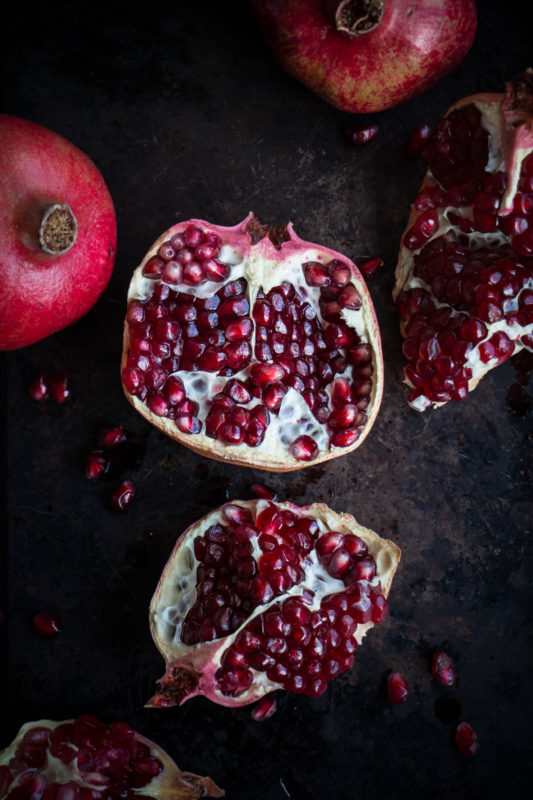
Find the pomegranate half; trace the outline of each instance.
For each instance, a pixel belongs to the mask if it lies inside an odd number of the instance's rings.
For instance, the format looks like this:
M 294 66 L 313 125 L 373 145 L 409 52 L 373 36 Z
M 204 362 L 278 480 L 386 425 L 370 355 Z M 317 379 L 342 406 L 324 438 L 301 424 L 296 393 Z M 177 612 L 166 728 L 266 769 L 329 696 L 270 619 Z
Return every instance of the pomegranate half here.
M 507 85 L 505 94 L 477 94 L 458 101 L 435 126 L 420 151 L 429 168 L 416 199 L 402 240 L 393 295 L 401 321 L 403 352 L 409 364 L 404 369 L 406 383 L 413 388 L 408 401 L 417 410 L 465 398 L 487 372 L 523 348 L 533 351 L 533 70 L 529 70 Z
M 203 695 L 223 706 L 240 706 L 254 702 L 271 691 L 283 689 L 316 697 L 324 693 L 330 680 L 353 665 L 355 652 L 370 627 L 384 619 L 388 611 L 387 597 L 400 557 L 399 547 L 358 524 L 350 514 L 337 514 L 322 503 L 304 507 L 261 499 L 228 503 L 190 526 L 178 540 L 164 570 L 150 606 L 150 626 L 154 641 L 166 661 L 166 672 L 149 706 L 164 707 L 179 704 L 194 696 Z
M 461 61 L 469 50 L 474 38 L 477 23 L 476 4 L 473 0 L 377 0 L 251 0 L 269 45 L 278 61 L 287 72 L 336 108 L 353 113 L 375 112 L 388 108 L 419 94 L 442 78 Z
M 0 753 L 0 800 L 147 800 L 152 797 L 167 800 L 191 800 L 202 797 L 220 797 L 225 795 L 210 779 L 181 771 L 170 757 L 157 745 L 135 731 L 126 722 L 116 722 L 106 725 L 91 714 L 85 714 L 74 720 L 59 722 L 43 720 L 24 724 L 11 744 Z
M 298 239 L 291 225 L 268 230 L 251 215 L 234 227 L 221 227 L 196 219 L 174 225 L 158 238 L 134 273 L 129 289 L 122 364 L 122 382 L 127 397 L 137 410 L 159 429 L 194 451 L 219 460 L 276 471 L 293 470 L 331 459 L 357 448 L 367 436 L 377 415 L 383 390 L 383 362 L 378 325 L 366 283 L 353 262 L 331 249 Z
M 40 340 L 78 320 L 94 305 L 109 281 L 114 264 L 116 248 L 116 222 L 113 202 L 102 177 L 95 165 L 83 152 L 61 136 L 37 124 L 0 113 L 0 239 L 2 243 L 0 259 L 0 292 L 2 296 L 2 313 L 0 317 L 0 350 L 11 350 L 24 347 Z

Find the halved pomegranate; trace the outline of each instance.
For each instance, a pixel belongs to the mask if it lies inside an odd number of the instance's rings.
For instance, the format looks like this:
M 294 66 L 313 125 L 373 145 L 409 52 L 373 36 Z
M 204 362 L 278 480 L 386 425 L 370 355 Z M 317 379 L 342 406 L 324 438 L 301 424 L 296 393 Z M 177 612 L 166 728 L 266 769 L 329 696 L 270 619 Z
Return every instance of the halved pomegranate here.
M 157 745 L 135 731 L 126 722 L 116 722 L 106 725 L 91 714 L 85 714 L 77 719 L 58 722 L 43 720 L 24 724 L 11 744 L 0 753 L 0 800 L 142 800 L 161 798 L 168 800 L 189 800 L 206 796 L 220 797 L 225 795 L 210 779 L 181 771 L 170 757 Z
M 122 381 L 127 398 L 152 424 L 194 451 L 221 460 L 276 471 L 294 470 L 336 457 L 357 448 L 367 436 L 378 412 L 383 388 L 383 363 L 378 325 L 365 281 L 353 263 L 339 252 L 300 240 L 290 226 L 268 230 L 251 215 L 231 229 L 195 219 L 173 226 L 156 241 L 134 273 L 129 290 L 122 365 Z
M 204 695 L 220 705 L 239 706 L 251 703 L 268 693 L 281 688 L 316 697 L 324 693 L 330 680 L 353 665 L 354 654 L 367 631 L 387 616 L 387 597 L 400 557 L 400 548 L 358 524 L 350 514 L 337 514 L 322 503 L 304 507 L 261 499 L 228 503 L 190 526 L 179 538 L 165 568 L 150 606 L 150 623 L 153 639 L 168 665 L 157 692 L 148 705 L 158 707 L 180 704 L 195 695 Z
M 465 398 L 487 372 L 523 348 L 533 350 L 533 69 L 507 85 L 505 94 L 479 94 L 456 102 L 421 145 L 421 154 L 429 168 L 416 200 L 401 245 L 394 296 L 401 321 L 404 355 L 409 363 L 404 369 L 406 382 L 413 390 L 409 396 L 410 405 L 418 410 Z

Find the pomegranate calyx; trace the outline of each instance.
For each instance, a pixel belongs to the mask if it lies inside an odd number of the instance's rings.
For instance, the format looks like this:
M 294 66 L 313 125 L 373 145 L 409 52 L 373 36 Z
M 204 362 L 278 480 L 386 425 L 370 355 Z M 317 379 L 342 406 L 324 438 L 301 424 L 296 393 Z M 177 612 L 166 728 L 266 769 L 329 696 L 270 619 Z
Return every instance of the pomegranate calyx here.
M 335 23 L 337 31 L 348 34 L 352 38 L 357 38 L 369 33 L 377 28 L 381 21 L 384 11 L 384 4 L 383 0 L 342 0 L 337 5 L 335 12 Z
M 169 664 L 164 676 L 157 681 L 159 688 L 154 695 L 144 706 L 148 708 L 163 708 L 180 705 L 196 693 L 201 675 L 195 671 L 192 665 L 174 664 Z
M 269 238 L 276 250 L 280 250 L 283 243 L 289 241 L 291 237 L 288 228 L 288 223 L 267 226 L 260 223 L 258 219 L 252 214 L 250 219 L 246 226 L 245 230 L 250 236 L 252 245 L 255 245 L 264 238 Z
M 68 251 L 76 241 L 78 230 L 78 226 L 76 218 L 71 209 L 67 203 L 54 203 L 47 207 L 43 215 L 39 232 L 39 242 L 43 251 L 51 255 L 62 255 Z

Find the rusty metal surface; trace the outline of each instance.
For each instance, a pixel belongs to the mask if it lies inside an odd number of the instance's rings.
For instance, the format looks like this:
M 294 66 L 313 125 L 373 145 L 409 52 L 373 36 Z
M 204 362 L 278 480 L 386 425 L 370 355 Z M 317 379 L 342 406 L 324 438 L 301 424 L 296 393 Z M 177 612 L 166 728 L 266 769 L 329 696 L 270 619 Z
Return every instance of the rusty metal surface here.
M 443 799 L 518 797 L 531 782 L 526 769 L 531 732 L 532 656 L 530 629 L 532 413 L 514 414 L 505 401 L 515 375 L 511 362 L 490 373 L 467 401 L 421 415 L 408 409 L 397 316 L 390 298 L 399 239 L 424 168 L 403 156 L 404 141 L 415 124 L 434 121 L 458 98 L 480 90 L 497 91 L 530 61 L 530 37 L 526 25 L 516 23 L 522 3 L 481 2 L 478 34 L 471 52 L 454 72 L 422 96 L 376 116 L 381 134 L 367 149 L 352 150 L 340 134 L 350 117 L 329 107 L 282 72 L 273 61 L 247 3 L 190 5 L 160 1 L 132 4 L 81 5 L 73 17 L 68 3 L 33 4 L 20 0 L 4 20 L 2 110 L 46 125 L 85 149 L 101 170 L 115 199 L 119 230 L 117 263 L 110 285 L 98 304 L 79 324 L 23 351 L 2 355 L 5 474 L 2 608 L 9 619 L 0 634 L 4 672 L 0 747 L 9 742 L 23 721 L 45 717 L 61 720 L 90 710 L 108 721 L 123 718 L 164 746 L 184 769 L 211 775 L 232 800 L 432 798 Z M 150 428 L 123 399 L 119 377 L 122 324 L 129 276 L 151 242 L 169 225 L 192 216 L 232 225 L 251 211 L 268 224 L 291 219 L 299 235 L 346 252 L 351 257 L 382 255 L 386 265 L 370 285 L 383 335 L 387 383 L 381 412 L 365 444 L 351 455 L 299 473 L 271 476 L 202 459 Z M 400 544 L 404 554 L 391 593 L 391 616 L 368 636 L 351 674 L 338 678 L 320 700 L 280 693 L 278 712 L 264 724 L 251 722 L 249 707 L 233 712 L 198 698 L 177 709 L 157 711 L 142 708 L 163 668 L 147 627 L 147 605 L 176 537 L 188 524 L 228 498 L 248 497 L 251 482 L 266 479 L 283 497 L 302 504 L 319 498 Z M 126 425 L 146 442 L 145 460 L 131 475 L 138 493 L 127 515 L 110 511 L 107 499 L 116 481 L 87 482 L 82 464 L 102 424 Z M 40 370 L 65 371 L 71 378 L 74 398 L 67 405 L 37 404 L 26 394 L 25 384 Z M 456 660 L 460 681 L 450 690 L 439 686 L 428 672 L 432 652 L 443 646 Z M 477 729 L 482 746 L 475 760 L 462 757 L 453 744 L 454 722 L 466 719 Z M 404 672 L 412 689 L 408 703 L 397 709 L 387 704 L 382 683 L 390 668 Z M 58 612 L 65 632 L 50 642 L 37 638 L 30 627 L 37 611 Z

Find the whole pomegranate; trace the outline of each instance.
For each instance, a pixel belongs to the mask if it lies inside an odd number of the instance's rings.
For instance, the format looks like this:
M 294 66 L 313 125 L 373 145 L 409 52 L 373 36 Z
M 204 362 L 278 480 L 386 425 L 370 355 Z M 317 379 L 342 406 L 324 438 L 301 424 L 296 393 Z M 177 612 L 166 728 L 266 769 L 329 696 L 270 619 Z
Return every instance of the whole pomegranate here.
M 469 50 L 475 36 L 477 17 L 474 0 L 387 0 L 252 0 L 252 4 L 271 48 L 279 63 L 294 77 L 336 108 L 353 113 L 375 112 L 391 107 L 420 93 L 438 81 L 460 62 Z
M 0 350 L 11 350 L 30 345 L 69 325 L 85 314 L 98 299 L 108 282 L 114 265 L 116 245 L 116 223 L 113 202 L 100 173 L 87 156 L 67 140 L 40 125 L 0 113 L 0 238 L 2 242 L 0 261 L 0 291 L 2 295 L 2 313 L 0 317 Z
M 322 503 L 306 507 L 260 499 L 225 504 L 189 527 L 178 540 L 165 567 L 150 606 L 150 625 L 154 640 L 166 663 L 166 673 L 149 705 L 157 707 L 176 705 L 201 694 L 224 706 L 242 706 L 253 702 L 280 688 L 317 697 L 324 693 L 330 680 L 353 666 L 355 653 L 367 631 L 385 618 L 388 609 L 387 598 L 400 557 L 399 547 L 358 524 L 350 514 L 337 514 Z
M 506 94 L 479 94 L 458 101 L 436 125 L 420 151 L 429 168 L 413 207 L 400 250 L 394 295 L 404 337 L 403 352 L 409 364 L 404 369 L 406 382 L 412 387 L 408 402 L 417 410 L 465 398 L 487 372 L 523 348 L 533 351 L 533 69 L 507 85 Z
M 366 284 L 354 263 L 336 251 L 298 239 L 291 225 L 268 230 L 250 215 L 231 229 L 195 219 L 175 225 L 156 240 L 134 274 L 129 289 L 121 376 L 126 395 L 138 411 L 161 430 L 197 452 L 222 460 L 278 471 L 291 470 L 333 458 L 357 448 L 368 434 L 379 409 L 383 383 L 383 363 L 378 326 Z
M 106 725 L 91 714 L 84 714 L 77 719 L 60 722 L 42 720 L 24 724 L 12 744 L 0 753 L 0 800 L 146 800 L 158 798 L 165 800 L 191 800 L 205 796 L 220 797 L 225 794 L 209 779 L 181 771 L 170 757 L 158 746 L 135 731 L 126 722 L 116 722 Z

